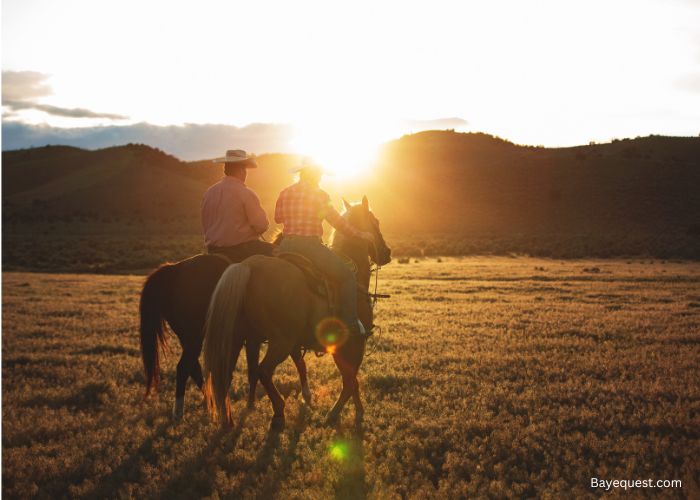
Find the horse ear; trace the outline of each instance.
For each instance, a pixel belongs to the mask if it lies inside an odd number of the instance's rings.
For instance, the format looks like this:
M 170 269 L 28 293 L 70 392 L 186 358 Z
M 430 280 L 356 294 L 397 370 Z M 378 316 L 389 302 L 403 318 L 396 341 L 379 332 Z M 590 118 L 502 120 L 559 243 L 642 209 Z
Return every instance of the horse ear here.
M 343 203 L 346 210 L 349 210 L 351 208 L 351 204 L 348 202 L 343 198 L 342 199 Z
M 367 210 L 369 209 L 369 205 L 368 200 L 366 196 L 364 196 L 362 200 L 362 205 L 365 210 Z

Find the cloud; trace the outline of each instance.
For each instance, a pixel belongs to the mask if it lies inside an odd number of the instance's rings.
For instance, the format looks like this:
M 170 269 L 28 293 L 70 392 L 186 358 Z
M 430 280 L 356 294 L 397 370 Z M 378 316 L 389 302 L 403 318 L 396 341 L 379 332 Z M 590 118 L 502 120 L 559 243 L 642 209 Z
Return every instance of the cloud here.
M 454 129 L 467 126 L 469 122 L 460 118 L 455 117 L 451 118 L 447 118 L 431 120 L 413 120 L 407 119 L 402 121 L 402 125 L 407 128 L 412 132 L 416 132 L 428 130 L 433 130 Z
M 286 124 L 252 124 L 242 127 L 213 124 L 187 124 L 183 126 L 158 126 L 146 123 L 121 126 L 116 125 L 80 128 L 60 128 L 47 125 L 31 125 L 16 121 L 2 121 L 2 150 L 9 150 L 49 144 L 54 145 L 67 145 L 90 149 L 96 149 L 131 143 L 142 143 L 159 148 L 183 160 L 189 161 L 213 158 L 223 156 L 228 149 L 242 149 L 257 154 L 278 152 L 285 153 L 295 152 L 289 141 L 294 137 L 293 126 Z
M 2 73 L 2 100 L 15 101 L 23 101 L 48 96 L 53 94 L 51 86 L 43 83 L 50 75 L 32 71 L 4 71 Z
M 105 113 L 99 113 L 80 108 L 75 108 L 71 109 L 58 107 L 50 105 L 40 104 L 32 102 L 28 102 L 3 100 L 2 105 L 14 111 L 33 109 L 45 112 L 50 115 L 56 116 L 76 118 L 100 118 L 114 120 L 125 120 L 130 117 L 127 116 Z
M 2 106 L 6 107 L 13 112 L 34 109 L 55 116 L 74 118 L 97 118 L 115 120 L 127 120 L 128 116 L 106 113 L 100 113 L 80 108 L 63 108 L 36 102 L 37 98 L 45 97 L 53 94 L 51 86 L 43 83 L 50 75 L 32 71 L 2 71 Z M 12 115 L 17 117 L 17 113 L 3 115 L 4 120 Z

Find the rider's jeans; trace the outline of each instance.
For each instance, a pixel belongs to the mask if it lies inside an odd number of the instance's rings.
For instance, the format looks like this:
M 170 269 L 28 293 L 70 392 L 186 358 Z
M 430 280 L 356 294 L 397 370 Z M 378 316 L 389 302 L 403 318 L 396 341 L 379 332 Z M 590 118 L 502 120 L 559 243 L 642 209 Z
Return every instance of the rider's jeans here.
M 342 310 L 342 319 L 347 326 L 357 324 L 358 320 L 357 311 L 357 293 L 355 276 L 348 266 L 331 250 L 315 237 L 308 237 L 299 236 L 291 238 L 284 238 L 280 245 L 280 253 L 285 252 L 299 253 L 310 259 L 319 270 L 339 285 L 339 293 Z

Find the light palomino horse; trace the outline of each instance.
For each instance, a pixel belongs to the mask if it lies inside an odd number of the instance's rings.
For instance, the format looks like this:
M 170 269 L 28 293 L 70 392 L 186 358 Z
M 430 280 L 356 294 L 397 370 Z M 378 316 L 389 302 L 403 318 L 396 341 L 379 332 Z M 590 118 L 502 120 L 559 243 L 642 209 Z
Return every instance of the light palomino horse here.
M 228 393 L 240 351 L 247 338 L 269 342 L 268 350 L 258 368 L 259 378 L 271 401 L 274 413 L 272 421 L 273 428 L 283 427 L 285 402 L 272 380 L 274 370 L 292 352 L 302 346 L 318 346 L 317 329 L 328 321 L 329 311 L 326 299 L 310 292 L 301 271 L 294 265 L 280 258 L 254 256 L 226 270 L 216 288 L 208 311 L 205 329 L 204 358 L 205 394 L 211 403 L 210 411 L 218 416 L 223 425 L 233 425 Z M 373 324 L 373 314 L 368 291 L 371 261 L 381 265 L 391 262 L 391 251 L 386 245 L 379 229 L 379 222 L 371 211 L 366 196 L 361 204 L 350 205 L 345 202 L 346 209 L 343 215 L 355 228 L 374 233 L 376 246 L 358 238 L 345 238 L 334 231 L 329 244 L 352 259 L 357 268 L 356 279 L 365 292 L 358 291 L 358 315 L 363 324 L 369 327 Z M 345 341 L 332 344 L 327 347 L 342 375 L 343 388 L 337 402 L 327 416 L 327 423 L 336 422 L 349 397 L 353 397 L 358 421 L 364 413 L 357 376 L 364 354 L 366 338 L 358 336 L 347 336 L 347 330 L 343 329 Z

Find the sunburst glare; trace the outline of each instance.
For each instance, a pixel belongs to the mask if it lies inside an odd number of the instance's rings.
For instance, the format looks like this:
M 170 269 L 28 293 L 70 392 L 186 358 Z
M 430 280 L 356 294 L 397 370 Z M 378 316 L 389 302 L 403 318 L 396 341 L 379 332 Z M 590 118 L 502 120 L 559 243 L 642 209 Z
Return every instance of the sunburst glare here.
M 326 121 L 303 124 L 295 127 L 296 135 L 293 144 L 300 153 L 313 155 L 336 173 L 337 177 L 344 179 L 354 178 L 368 172 L 377 157 L 379 145 L 388 138 L 386 129 L 356 120 L 345 120 L 342 126 L 329 126 Z

